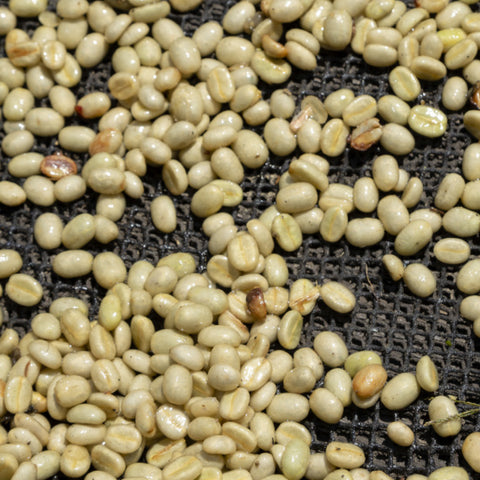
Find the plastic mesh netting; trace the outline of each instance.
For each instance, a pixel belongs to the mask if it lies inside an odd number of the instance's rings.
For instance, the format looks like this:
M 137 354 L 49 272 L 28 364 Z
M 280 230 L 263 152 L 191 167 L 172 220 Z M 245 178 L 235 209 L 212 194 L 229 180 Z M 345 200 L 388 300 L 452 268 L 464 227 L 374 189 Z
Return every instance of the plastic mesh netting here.
M 407 261 L 423 261 L 437 276 L 437 289 L 431 297 L 420 299 L 411 295 L 401 282 L 393 282 L 381 265 L 382 254 L 393 253 L 393 236 L 386 235 L 381 244 L 365 249 L 357 249 L 342 241 L 332 245 L 324 242 L 318 234 L 305 236 L 302 248 L 290 255 L 276 248 L 287 259 L 291 282 L 302 276 L 319 283 L 329 279 L 346 283 L 355 292 L 357 304 L 352 314 L 342 315 L 333 312 L 320 302 L 306 319 L 300 346 L 311 346 L 315 335 L 325 329 L 336 331 L 344 337 L 351 352 L 366 349 L 378 351 L 391 378 L 395 374 L 414 370 L 417 360 L 426 353 L 431 356 L 441 375 L 439 394 L 454 395 L 465 401 L 480 403 L 480 342 L 473 335 L 471 323 L 460 317 L 459 306 L 462 296 L 455 286 L 455 277 L 459 267 L 440 264 L 433 255 L 433 243 L 446 234 L 440 230 L 427 247 Z M 441 466 L 460 465 L 471 471 L 461 455 L 461 444 L 466 435 L 480 428 L 480 414 L 466 418 L 461 433 L 455 438 L 442 439 L 423 425 L 427 418 L 428 394 L 423 393 L 415 404 L 400 412 L 390 412 L 378 403 L 367 411 L 348 406 L 340 423 L 332 426 L 321 423 L 311 414 L 305 422 L 314 437 L 311 451 L 323 451 L 330 440 L 352 441 L 363 448 L 367 455 L 366 468 L 383 470 L 398 479 L 413 473 L 427 474 Z M 78 296 L 90 304 L 90 316 L 94 318 L 105 291 L 98 286 L 92 276 L 71 280 L 61 279 L 51 271 L 51 260 L 63 248 L 48 252 L 39 248 L 33 239 L 33 226 L 36 218 L 44 212 L 53 211 L 66 221 L 81 213 L 94 211 L 97 194 L 89 190 L 80 201 L 43 208 L 28 202 L 18 208 L 0 207 L 0 247 L 18 250 L 25 262 L 21 272 L 31 274 L 43 284 L 44 295 L 40 304 L 32 308 L 20 308 L 4 295 L 0 300 L 6 319 L 2 328 L 12 327 L 22 334 L 28 331 L 30 319 L 38 312 L 47 310 L 52 300 L 62 296 Z M 149 209 L 151 201 L 160 194 L 169 194 L 162 183 L 160 171 L 150 167 L 144 179 L 145 193 L 140 200 L 128 199 L 125 214 L 118 223 L 120 234 L 117 240 L 106 246 L 91 241 L 85 248 L 93 254 L 111 250 L 122 257 L 128 267 L 141 258 L 155 263 L 164 255 L 179 251 L 192 253 L 198 261 L 198 271 L 204 271 L 208 260 L 207 239 L 201 230 L 201 220 L 190 214 L 191 189 L 173 200 L 177 207 L 178 227 L 173 234 L 161 234 L 152 224 Z M 298 105 L 305 95 L 314 94 L 322 98 L 341 87 L 350 87 L 356 94 L 367 93 L 377 98 L 391 92 L 387 82 L 388 70 L 367 67 L 362 60 L 350 51 L 330 53 L 322 49 L 315 72 L 306 73 L 296 69 L 286 87 L 296 96 Z M 461 173 L 462 153 L 472 140 L 463 127 L 462 112 L 449 115 L 449 126 L 446 135 L 433 140 L 416 137 L 416 148 L 408 156 L 398 159 L 400 166 L 423 181 L 424 193 L 418 208 L 431 207 L 437 187 L 444 175 L 451 172 Z M 241 205 L 230 210 L 239 226 L 258 216 L 274 202 L 278 177 L 287 169 L 290 159 L 272 156 L 259 171 L 248 171 L 242 184 L 244 199 Z M 371 175 L 372 158 L 384 151 L 378 145 L 365 153 L 349 151 L 331 161 L 330 181 L 352 185 L 358 177 Z M 220 21 L 225 11 L 236 2 L 228 1 L 223 3 L 206 0 L 196 11 L 183 15 L 171 15 L 189 36 L 202 23 L 208 20 Z M 106 83 L 113 70 L 107 58 L 100 66 L 84 72 L 81 84 L 74 89 L 78 97 L 96 90 L 108 92 Z M 409 448 L 396 447 L 387 437 L 386 428 L 389 421 L 404 419 L 415 431 L 415 443 Z M 434 83 L 422 82 L 421 100 L 441 108 L 441 88 L 444 81 Z M 38 139 L 33 150 L 46 154 L 57 152 L 56 138 Z M 2 155 L 0 162 L 0 178 L 21 184 L 24 180 L 11 177 L 7 171 L 8 158 Z M 476 237 L 469 240 L 473 258 L 479 255 L 480 248 Z M 87 154 L 70 154 L 79 167 L 85 163 Z M 34 20 L 19 23 L 29 32 L 37 26 Z M 74 116 L 67 123 L 96 126 Z M 273 88 L 261 84 L 264 98 L 269 98 Z M 48 99 L 37 100 L 37 106 L 48 105 Z M 4 56 L 4 37 L 0 41 L 0 54 Z M 153 314 L 151 318 L 161 327 L 161 320 Z M 1 129 L 0 141 L 6 134 Z

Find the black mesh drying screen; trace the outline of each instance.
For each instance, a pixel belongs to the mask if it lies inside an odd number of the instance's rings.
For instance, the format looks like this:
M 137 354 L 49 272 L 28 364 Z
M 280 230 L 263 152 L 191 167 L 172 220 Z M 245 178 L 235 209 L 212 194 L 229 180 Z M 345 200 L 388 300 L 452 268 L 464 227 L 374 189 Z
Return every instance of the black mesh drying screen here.
M 462 296 L 454 285 L 458 267 L 441 264 L 432 256 L 433 242 L 409 261 L 422 261 L 434 271 L 438 284 L 435 294 L 425 299 L 415 297 L 400 283 L 391 281 L 380 263 L 382 255 L 393 251 L 393 237 L 387 235 L 379 245 L 365 249 L 354 248 L 343 241 L 333 244 L 326 243 L 317 235 L 305 236 L 302 248 L 290 255 L 276 248 L 288 261 L 291 281 L 301 276 L 320 283 L 330 278 L 348 284 L 356 294 L 357 304 L 351 315 L 336 314 L 319 301 L 312 314 L 306 317 L 301 346 L 311 346 L 315 335 L 325 329 L 336 331 L 344 337 L 351 352 L 366 349 L 375 350 L 381 355 L 390 377 L 397 373 L 413 370 L 421 355 L 430 354 L 441 375 L 439 394 L 455 395 L 461 400 L 480 403 L 480 343 L 473 335 L 471 323 L 460 317 L 459 306 Z M 442 439 L 423 426 L 427 416 L 428 395 L 424 393 L 414 405 L 400 412 L 390 412 L 379 404 L 368 410 L 348 407 L 339 425 L 327 426 L 310 414 L 305 423 L 314 435 L 312 451 L 323 451 L 328 442 L 336 439 L 356 442 L 367 453 L 367 469 L 381 469 L 398 479 L 413 473 L 427 474 L 436 468 L 447 465 L 462 465 L 474 476 L 459 451 L 465 435 L 480 428 L 480 415 L 466 418 L 461 433 L 455 438 Z M 96 194 L 89 190 L 80 201 L 41 208 L 28 202 L 19 208 L 0 207 L 0 248 L 13 248 L 20 252 L 24 261 L 22 272 L 31 274 L 43 284 L 45 294 L 40 304 L 32 308 L 20 308 L 4 295 L 0 300 L 6 319 L 4 327 L 13 327 L 23 334 L 28 330 L 31 317 L 47 309 L 53 299 L 63 296 L 77 296 L 87 301 L 93 319 L 104 292 L 90 276 L 73 280 L 61 279 L 52 272 L 51 260 L 61 249 L 49 252 L 41 250 L 33 239 L 33 227 L 36 217 L 47 211 L 54 211 L 66 222 L 78 213 L 95 211 Z M 128 267 L 141 258 L 155 263 L 166 254 L 179 251 L 192 253 L 197 258 L 199 271 L 204 271 L 208 260 L 207 241 L 201 230 L 201 221 L 190 214 L 189 202 L 193 191 L 174 198 L 179 221 L 175 233 L 164 235 L 153 227 L 149 212 L 150 202 L 159 194 L 168 193 L 162 183 L 160 172 L 152 168 L 144 178 L 145 194 L 138 200 L 128 199 L 126 212 L 118 223 L 120 234 L 118 240 L 107 246 L 91 242 L 86 248 L 92 253 L 111 250 L 120 255 Z M 350 87 L 356 94 L 367 93 L 377 98 L 391 92 L 387 80 L 388 71 L 369 67 L 351 51 L 330 53 L 322 50 L 318 59 L 318 68 L 312 74 L 295 70 L 287 85 L 299 102 L 305 95 L 314 94 L 322 98 L 341 87 Z M 400 166 L 423 181 L 424 193 L 418 208 L 431 207 L 437 187 L 442 177 L 449 172 L 461 172 L 462 152 L 472 140 L 464 129 L 461 112 L 449 115 L 449 129 L 442 138 L 431 140 L 417 137 L 414 152 L 399 160 Z M 248 171 L 242 186 L 245 194 L 243 203 L 231 211 L 239 225 L 259 216 L 274 200 L 279 175 L 287 169 L 290 159 L 272 156 L 259 171 Z M 382 151 L 379 146 L 364 154 L 347 150 L 340 158 L 331 159 L 329 179 L 350 185 L 361 176 L 371 176 L 372 159 Z M 206 0 L 194 13 L 172 16 L 190 36 L 202 22 L 221 19 L 223 14 L 235 1 L 217 2 Z M 75 89 L 78 96 L 96 90 L 107 91 L 106 82 L 112 71 L 110 63 L 106 61 L 91 71 L 85 71 L 80 85 Z M 409 448 L 396 447 L 386 436 L 386 424 L 395 419 L 404 419 L 415 431 L 415 443 Z M 423 82 L 421 100 L 441 108 L 440 96 L 443 82 Z M 37 139 L 34 150 L 43 153 L 54 153 L 57 148 L 54 139 Z M 3 155 L 0 164 L 0 179 L 23 183 L 22 179 L 13 178 L 6 172 L 9 159 Z M 470 242 L 473 257 L 480 253 L 476 236 Z M 36 22 L 29 20 L 19 25 L 26 30 L 35 29 Z M 79 166 L 86 162 L 86 155 L 71 154 Z M 261 84 L 264 98 L 269 98 L 273 88 Z M 83 120 L 73 116 L 67 124 L 86 124 Z M 37 100 L 38 105 L 48 105 L 48 100 Z M 434 241 L 444 234 L 439 231 Z

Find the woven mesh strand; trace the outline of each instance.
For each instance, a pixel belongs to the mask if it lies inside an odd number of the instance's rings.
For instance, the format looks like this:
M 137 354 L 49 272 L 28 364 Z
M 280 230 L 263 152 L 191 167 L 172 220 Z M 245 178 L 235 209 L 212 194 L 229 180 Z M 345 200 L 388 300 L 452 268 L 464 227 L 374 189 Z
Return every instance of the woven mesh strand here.
M 355 293 L 357 304 L 352 314 L 341 315 L 330 310 L 320 301 L 305 321 L 300 346 L 312 346 L 315 334 L 327 329 L 339 333 L 345 340 L 350 352 L 368 349 L 380 353 L 390 377 L 402 372 L 414 372 L 416 363 L 422 355 L 429 354 L 440 372 L 441 380 L 438 394 L 453 395 L 464 401 L 480 403 L 479 375 L 480 371 L 479 341 L 473 335 L 471 323 L 460 317 L 459 306 L 462 296 L 455 286 L 455 277 L 459 267 L 441 264 L 433 257 L 433 243 L 446 234 L 440 230 L 429 245 L 406 262 L 419 261 L 429 266 L 437 277 L 437 289 L 431 297 L 420 299 L 411 295 L 401 282 L 393 282 L 382 267 L 381 258 L 386 253 L 393 253 L 393 237 L 386 235 L 381 244 L 365 249 L 354 248 L 343 241 L 329 245 L 317 235 L 305 236 L 302 247 L 292 254 L 275 249 L 287 259 L 291 281 L 304 277 L 320 284 L 327 280 L 336 280 L 348 285 Z M 334 440 L 354 442 L 363 448 L 367 458 L 365 467 L 371 470 L 383 470 L 398 480 L 412 473 L 428 474 L 436 468 L 448 465 L 459 465 L 467 468 L 472 478 L 479 477 L 471 471 L 461 455 L 461 444 L 466 435 L 479 429 L 480 417 L 477 413 L 465 419 L 461 433 L 455 438 L 442 439 L 423 425 L 426 420 L 429 394 L 422 393 L 418 401 L 403 411 L 390 412 L 378 403 L 367 411 L 348 406 L 339 425 L 326 425 L 311 414 L 304 422 L 313 435 L 312 452 L 324 451 L 328 442 Z M 99 303 L 105 292 L 91 276 L 70 280 L 60 278 L 51 271 L 51 260 L 62 248 L 48 252 L 39 248 L 33 238 L 33 223 L 43 212 L 55 212 L 66 222 L 80 213 L 94 212 L 97 195 L 89 190 L 82 199 L 71 204 L 57 204 L 43 209 L 28 202 L 18 208 L 0 207 L 0 248 L 13 248 L 21 254 L 24 262 L 21 272 L 31 274 L 43 284 L 44 295 L 40 304 L 32 308 L 21 308 L 4 295 L 0 300 L 6 319 L 2 328 L 13 327 L 21 334 L 25 334 L 34 315 L 47 310 L 53 299 L 64 296 L 80 297 L 89 304 L 91 319 L 95 318 Z M 140 200 L 128 199 L 125 214 L 118 223 L 120 234 L 117 240 L 106 246 L 91 242 L 84 248 L 94 254 L 110 250 L 121 256 L 128 268 L 139 259 L 154 263 L 167 254 L 180 251 L 191 253 L 196 258 L 199 272 L 204 271 L 208 260 L 207 239 L 201 232 L 201 220 L 191 215 L 189 204 L 192 191 L 174 198 L 178 217 L 178 226 L 175 233 L 164 235 L 153 227 L 149 211 L 150 204 L 156 196 L 168 193 L 162 182 L 160 170 L 150 169 L 144 179 L 145 193 Z M 315 72 L 306 73 L 295 69 L 286 87 L 297 97 L 297 105 L 305 95 L 314 94 L 322 98 L 340 88 L 349 87 L 357 94 L 369 94 L 377 98 L 390 92 L 387 70 L 367 67 L 361 59 L 349 50 L 343 52 L 321 52 Z M 416 147 L 412 153 L 398 160 L 401 167 L 422 180 L 425 191 L 417 208 L 431 207 L 437 187 L 444 175 L 451 172 L 461 173 L 462 151 L 473 141 L 462 125 L 462 112 L 449 115 L 449 129 L 443 137 L 432 140 L 416 137 Z M 238 207 L 230 210 L 239 226 L 243 227 L 249 219 L 258 217 L 274 200 L 280 174 L 287 170 L 291 158 L 271 157 L 259 171 L 247 171 L 243 182 L 244 200 Z M 347 151 L 338 158 L 331 159 L 330 181 L 352 185 L 360 176 L 371 176 L 372 159 L 383 151 L 379 146 L 365 153 Z M 206 0 L 196 11 L 185 15 L 171 14 L 172 18 L 180 24 L 188 36 L 200 25 L 209 20 L 220 20 L 233 1 L 223 3 Z M 81 84 L 74 89 L 78 96 L 97 90 L 108 92 L 106 83 L 112 71 L 108 58 L 95 69 L 84 72 Z M 415 431 L 415 443 L 409 448 L 396 447 L 386 436 L 386 427 L 392 420 L 404 420 Z M 440 106 L 442 82 L 423 82 L 420 100 L 435 106 Z M 47 155 L 58 151 L 55 138 L 38 138 L 33 150 Z M 24 180 L 11 177 L 6 169 L 10 158 L 1 157 L 0 178 L 22 184 Z M 19 27 L 31 32 L 37 25 L 34 20 L 19 21 Z M 473 258 L 480 254 L 477 237 L 469 240 Z M 75 116 L 67 120 L 68 125 L 78 124 L 98 127 Z M 85 154 L 70 154 L 80 168 L 87 159 Z M 268 100 L 273 88 L 261 83 L 264 98 Z M 157 326 L 161 329 L 161 318 L 151 315 Z M 48 99 L 37 100 L 37 106 L 48 105 Z M 0 47 L 4 57 L 4 37 Z M 0 140 L 5 136 L 2 128 Z

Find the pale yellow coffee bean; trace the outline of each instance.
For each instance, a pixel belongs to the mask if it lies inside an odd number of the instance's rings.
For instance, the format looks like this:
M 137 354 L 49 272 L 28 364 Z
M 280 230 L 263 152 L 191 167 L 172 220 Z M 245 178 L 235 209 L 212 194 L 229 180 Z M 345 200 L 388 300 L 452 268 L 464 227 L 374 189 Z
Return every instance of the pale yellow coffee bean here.
M 88 243 L 95 236 L 95 229 L 94 218 L 91 214 L 81 214 L 75 217 L 66 224 L 62 232 L 62 242 L 67 249 L 79 249 Z
M 423 80 L 432 81 L 436 81 L 440 80 L 446 76 L 447 69 L 443 62 L 434 58 L 428 56 L 422 55 L 417 55 L 412 61 L 410 68 L 413 73 L 418 79 Z
M 92 466 L 97 469 L 109 472 L 115 477 L 119 477 L 125 469 L 125 461 L 121 455 L 105 446 L 100 444 L 94 446 L 91 451 Z
M 413 177 L 408 182 L 405 188 L 401 198 L 406 207 L 409 208 L 415 207 L 419 202 L 423 193 L 423 184 L 419 178 Z
M 52 267 L 55 273 L 60 276 L 66 278 L 74 278 L 80 276 L 86 275 L 92 271 L 93 255 L 86 251 L 82 250 L 70 250 L 68 251 L 62 252 L 55 257 L 52 262 Z
M 396 281 L 400 280 L 403 276 L 404 272 L 404 266 L 402 261 L 395 255 L 388 254 L 383 256 L 382 261 L 383 264 L 391 276 L 392 280 Z
M 110 294 L 103 298 L 100 304 L 98 316 L 98 321 L 100 325 L 101 325 L 109 331 L 113 330 L 118 326 L 122 319 L 122 308 L 121 301 L 120 297 L 114 294 Z
M 267 56 L 262 50 L 258 50 L 251 57 L 251 67 L 262 80 L 269 84 L 280 84 L 286 81 L 291 76 L 291 67 L 289 63 L 282 59 L 277 59 Z
M 432 238 L 433 232 L 430 224 L 424 220 L 415 220 L 406 225 L 398 234 L 395 240 L 395 249 L 398 254 L 405 256 L 413 255 L 425 247 Z
M 443 238 L 436 243 L 433 250 L 436 258 L 443 263 L 450 264 L 458 264 L 466 262 L 470 255 L 470 248 L 467 242 L 458 238 Z
M 295 310 L 291 310 L 284 315 L 281 320 L 279 325 L 278 336 L 278 340 L 281 345 L 285 348 L 290 350 L 296 348 L 300 340 L 300 336 L 303 324 L 303 317 L 299 312 Z
M 424 265 L 420 263 L 411 263 L 404 268 L 403 279 L 405 284 L 411 292 L 420 297 L 426 297 L 432 295 L 436 288 L 436 278 L 432 272 Z
M 480 216 L 474 211 L 461 207 L 454 207 L 445 213 L 442 220 L 442 225 L 446 231 L 459 237 L 469 237 L 477 234 L 480 227 Z
M 244 166 L 251 168 L 258 168 L 264 164 L 268 156 L 268 148 L 262 138 L 257 134 L 249 130 L 240 130 L 238 135 L 232 146 L 234 151 Z
M 363 218 L 361 219 L 354 219 L 349 221 L 345 233 L 345 237 L 348 242 L 354 246 L 362 248 L 374 245 L 382 240 L 384 233 L 384 228 L 382 223 L 380 220 L 373 218 Z
M 348 355 L 348 351 L 344 342 L 340 336 L 334 332 L 324 331 L 317 335 L 314 340 L 314 349 L 324 363 L 331 367 L 339 367 L 344 363 Z
M 373 179 L 379 190 L 386 192 L 394 189 L 398 181 L 399 173 L 398 163 L 394 157 L 390 155 L 379 155 L 374 161 L 372 168 Z
M 360 95 L 352 100 L 343 110 L 342 117 L 346 125 L 351 126 L 357 126 L 364 121 L 375 116 L 377 112 L 377 104 L 375 99 L 368 95 Z
M 43 289 L 40 283 L 30 275 L 16 273 L 10 276 L 5 288 L 5 292 L 8 297 L 16 303 L 23 306 L 33 306 L 41 301 L 43 294 Z
M 467 100 L 468 94 L 468 87 L 466 81 L 461 77 L 450 77 L 445 84 L 442 91 L 442 102 L 443 106 L 449 110 L 456 111 L 462 109 L 465 105 Z
M 54 186 L 53 182 L 49 179 L 45 177 L 35 175 L 28 178 L 24 183 L 23 187 L 27 197 L 27 199 L 37 205 L 44 206 L 48 206 L 52 205 L 55 201 Z
M 49 308 L 49 312 L 58 318 L 60 318 L 63 313 L 70 308 L 77 309 L 85 315 L 89 314 L 88 313 L 88 306 L 83 300 L 73 297 L 60 297 L 52 302 Z
M 397 235 L 409 222 L 409 213 L 404 203 L 395 195 L 387 195 L 380 200 L 378 204 L 377 211 L 378 218 L 381 220 L 387 232 L 393 235 Z
M 142 440 L 141 434 L 133 424 L 128 424 L 124 425 L 118 424 L 120 425 L 112 425 L 108 427 L 105 437 L 105 445 L 112 450 L 121 454 L 127 454 L 135 452 L 140 447 Z
M 335 118 L 328 121 L 323 127 L 320 138 L 320 147 L 323 154 L 331 157 L 335 157 L 343 153 L 347 145 L 347 141 L 349 134 L 349 129 L 345 122 L 339 118 Z
M 74 375 L 64 375 L 56 382 L 54 390 L 56 399 L 62 407 L 69 408 L 82 403 L 88 398 L 91 392 L 91 388 L 90 385 L 86 379 L 80 376 Z
M 94 405 L 84 404 L 79 404 L 69 409 L 67 413 L 67 420 L 71 423 L 79 423 L 86 424 L 99 425 L 103 423 L 106 419 L 106 413 L 100 408 Z
M 378 100 L 378 112 L 385 121 L 390 122 L 401 125 L 406 125 L 408 120 L 408 116 L 410 111 L 410 106 L 403 100 L 393 95 L 385 95 Z
M 325 376 L 324 383 L 324 387 L 335 395 L 342 403 L 344 407 L 345 407 L 351 404 L 352 390 L 352 380 L 349 374 L 344 369 L 340 368 L 334 368 L 328 372 Z
M 72 445 L 68 445 L 62 454 L 60 461 L 60 471 L 64 474 L 76 478 L 85 474 L 89 470 L 91 461 L 88 449 L 82 446 Z
M 193 456 L 183 455 L 169 463 L 163 470 L 163 478 L 166 480 L 192 480 L 196 478 L 201 473 L 202 469 L 202 463 L 198 459 Z
M 13 414 L 25 412 L 30 406 L 32 399 L 32 386 L 26 377 L 20 376 L 9 378 L 4 387 L 3 400 L 6 411 Z
M 477 280 L 478 274 L 478 270 L 480 267 L 480 260 L 475 259 L 468 262 L 462 267 L 458 273 L 456 281 L 457 286 L 462 293 L 471 294 L 475 294 L 480 290 L 480 286 Z
M 440 395 L 435 397 L 430 401 L 428 409 L 430 421 L 433 422 L 432 426 L 436 433 L 443 437 L 458 435 L 462 425 L 461 418 L 457 417 L 458 411 L 454 401 L 448 397 Z M 440 422 L 436 421 L 443 420 Z
M 407 102 L 415 100 L 420 93 L 421 89 L 420 82 L 412 71 L 405 66 L 400 66 L 396 67 L 389 73 L 389 83 L 396 96 Z
M 343 415 L 344 408 L 340 400 L 331 392 L 325 388 L 317 388 L 310 394 L 309 403 L 310 407 L 314 414 L 321 420 L 329 424 L 334 424 L 339 422 Z
M 282 382 L 286 374 L 293 368 L 293 364 L 291 355 L 287 352 L 283 350 L 275 350 L 268 355 L 268 359 L 272 365 L 271 380 L 276 383 Z
M 91 128 L 80 126 L 67 126 L 62 128 L 58 134 L 58 140 L 61 147 L 75 152 L 87 152 L 90 144 L 95 138 L 95 133 Z
M 337 242 L 345 233 L 348 223 L 348 216 L 346 211 L 340 206 L 333 206 L 326 210 L 320 225 L 320 233 L 323 239 L 329 242 Z
M 12 182 L 6 181 L 0 181 L 0 203 L 10 207 L 16 206 L 20 205 L 26 201 L 26 194 L 22 187 Z
M 331 10 L 326 16 L 323 22 L 323 42 L 325 43 L 325 47 L 332 50 L 342 50 L 350 43 L 352 35 L 352 19 L 347 10 Z
M 276 200 L 279 211 L 287 213 L 297 213 L 308 210 L 314 207 L 317 202 L 318 197 L 315 189 L 311 184 L 304 182 L 296 182 L 280 190 L 277 195 Z
M 416 399 L 420 393 L 420 386 L 419 386 L 415 376 L 411 373 L 401 373 L 392 378 L 385 386 L 381 394 L 381 400 L 383 405 L 390 410 L 400 410 L 406 407 L 416 400 Z
M 428 476 L 428 480 L 442 480 L 446 478 L 450 478 L 454 480 L 466 480 L 470 477 L 467 472 L 464 468 L 460 467 L 450 466 L 446 466 L 448 467 L 443 467 L 435 470 Z
M 164 380 L 163 387 L 166 398 L 168 402 L 178 405 L 184 405 L 190 398 L 192 394 L 192 388 L 193 386 L 191 377 L 187 369 L 180 365 L 172 365 L 164 372 Z
M 63 312 L 60 317 L 60 325 L 63 334 L 72 345 L 79 347 L 87 344 L 91 327 L 87 316 L 83 312 L 78 309 L 70 308 Z
M 434 233 L 438 232 L 442 225 L 442 218 L 439 213 L 435 212 L 430 209 L 418 209 L 410 214 L 410 221 L 421 219 L 426 220 L 431 226 Z
M 228 67 L 237 64 L 248 64 L 252 62 L 251 66 L 256 72 L 256 63 L 255 59 L 256 55 L 254 45 L 248 40 L 235 36 L 226 36 L 217 44 L 215 52 L 217 59 Z
M 329 281 L 320 286 L 320 296 L 327 306 L 333 310 L 340 313 L 349 313 L 354 309 L 356 302 L 355 297 L 351 291 L 345 286 L 339 282 Z
M 220 423 L 217 419 L 211 417 L 203 416 L 194 418 L 189 424 L 188 429 L 188 434 L 191 439 L 195 441 L 202 441 L 211 436 L 220 434 L 222 430 Z
M 39 136 L 49 136 L 56 135 L 64 127 L 64 120 L 62 116 L 53 109 L 43 107 L 41 108 L 34 108 L 27 113 L 25 120 L 26 127 L 32 134 Z
M 352 469 L 360 467 L 365 461 L 365 455 L 362 449 L 354 444 L 342 442 L 330 442 L 327 446 L 325 451 L 327 460 L 332 464 L 340 468 Z
M 66 203 L 74 201 L 79 199 L 85 194 L 87 186 L 85 180 L 79 175 L 71 175 L 64 177 L 57 181 L 54 186 L 54 192 L 56 200 L 62 202 Z
M 427 355 L 421 357 L 417 363 L 416 370 L 416 377 L 419 384 L 423 390 L 430 392 L 436 391 L 439 387 L 439 377 L 437 369 L 431 358 Z
M 309 409 L 308 400 L 303 395 L 292 393 L 280 393 L 274 397 L 267 409 L 267 414 L 274 422 L 279 423 L 290 420 L 300 422 L 307 416 Z
M 392 441 L 398 445 L 405 447 L 412 445 L 414 438 L 414 434 L 412 430 L 406 424 L 401 421 L 395 421 L 388 424 L 387 429 L 387 435 Z
M 445 53 L 444 60 L 445 65 L 449 70 L 453 70 L 465 67 L 470 64 L 476 55 L 478 48 L 476 43 L 471 39 L 467 38 L 462 40 L 453 46 Z
M 39 339 L 31 342 L 28 347 L 28 350 L 31 356 L 37 361 L 48 368 L 55 370 L 61 367 L 62 359 L 60 352 L 56 347 L 45 340 Z
M 217 186 L 208 184 L 199 189 L 192 198 L 191 208 L 193 213 L 197 216 L 204 218 L 218 212 L 223 205 L 225 196 L 222 190 Z
M 464 150 L 463 157 L 462 168 L 463 176 L 468 180 L 474 180 L 480 178 L 479 169 L 479 157 L 480 149 L 478 143 L 472 143 Z
M 302 441 L 306 444 L 310 446 L 312 442 L 312 436 L 308 429 L 303 425 L 297 422 L 287 421 L 280 424 L 276 430 L 275 433 L 277 443 L 281 444 L 286 446 L 290 441 L 294 439 L 298 439 Z
M 254 412 L 260 412 L 267 408 L 276 393 L 276 384 L 272 381 L 267 383 L 255 392 L 250 395 L 250 401 L 249 405 L 256 411 Z
M 353 477 L 349 471 L 345 469 L 334 469 L 334 470 L 327 474 L 324 478 L 327 480 L 338 480 L 342 479 L 347 480 L 353 480 Z M 332 468 L 334 468 L 333 465 Z
M 0 252 L 0 278 L 7 278 L 19 271 L 22 267 L 23 261 L 20 255 L 17 251 L 10 249 L 2 249 Z
M 382 130 L 382 135 L 380 139 L 380 143 L 385 150 L 394 155 L 400 156 L 409 154 L 415 148 L 415 139 L 408 129 L 402 125 L 400 125 L 393 123 L 387 123 Z
M 293 251 L 299 248 L 302 242 L 303 236 L 299 226 L 291 215 L 287 214 L 279 214 L 274 219 L 272 223 L 271 233 L 278 243 L 281 248 L 289 252 Z
M 240 382 L 241 386 L 249 391 L 254 391 L 261 387 L 270 380 L 272 369 L 271 363 L 267 359 L 260 357 L 256 357 L 249 360 L 241 367 L 240 374 Z
M 372 178 L 366 177 L 362 177 L 355 182 L 353 189 L 353 202 L 356 208 L 361 211 L 367 213 L 374 211 L 377 206 L 379 197 L 378 190 Z
M 161 480 L 161 471 L 156 467 L 147 463 L 140 462 L 136 462 L 128 465 L 124 473 L 125 478 L 137 477 L 141 477 L 148 478 L 151 480 Z
M 480 182 L 475 181 L 471 181 L 466 183 L 462 195 L 461 200 L 463 205 L 467 208 L 473 210 L 477 210 L 479 205 L 479 191 L 478 187 L 480 186 Z
M 425 105 L 417 105 L 411 109 L 408 120 L 410 128 L 421 135 L 431 138 L 437 137 L 442 135 L 445 133 L 447 126 L 447 118 L 445 114 L 438 109 Z
M 475 452 L 476 452 L 479 445 L 480 439 L 480 434 L 477 432 L 473 432 L 468 435 L 463 442 L 462 447 L 462 453 L 465 459 L 472 469 L 476 472 L 480 472 L 480 466 L 479 459 Z
M 479 302 L 480 298 L 476 295 L 469 295 L 463 299 L 460 305 L 460 312 L 462 316 L 469 320 L 473 321 L 479 317 L 478 312 Z

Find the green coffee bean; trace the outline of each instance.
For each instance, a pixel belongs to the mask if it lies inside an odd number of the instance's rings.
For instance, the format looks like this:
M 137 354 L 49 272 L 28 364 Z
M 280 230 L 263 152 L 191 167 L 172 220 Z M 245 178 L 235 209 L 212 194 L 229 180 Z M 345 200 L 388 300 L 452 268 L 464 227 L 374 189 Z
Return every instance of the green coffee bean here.
M 306 472 L 308 466 L 310 455 L 310 449 L 308 445 L 300 439 L 292 439 L 286 446 L 285 450 L 282 456 L 281 466 L 281 470 L 288 480 L 300 480 Z

